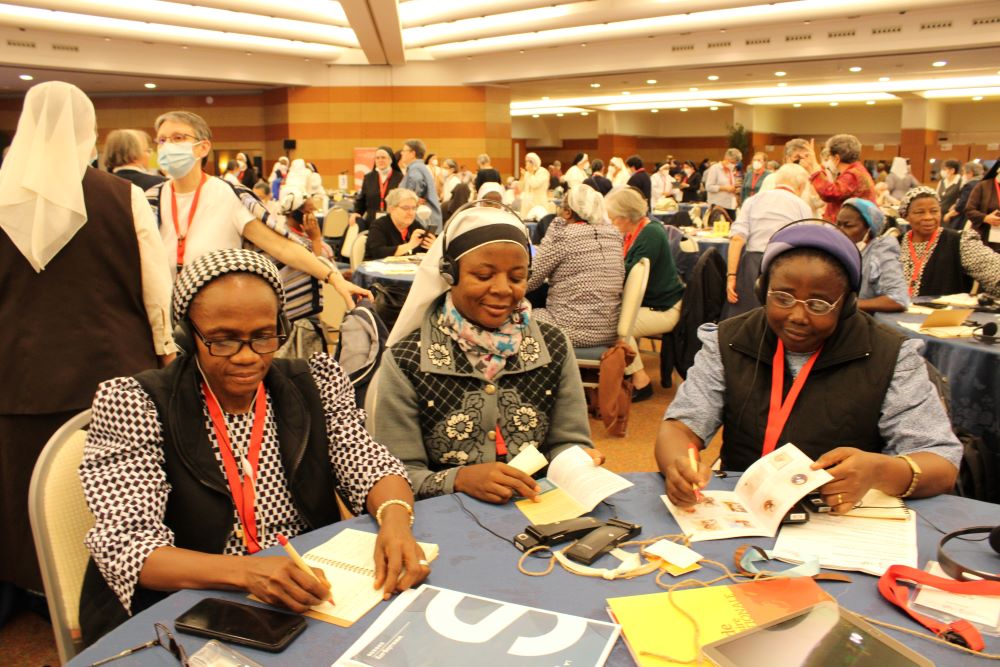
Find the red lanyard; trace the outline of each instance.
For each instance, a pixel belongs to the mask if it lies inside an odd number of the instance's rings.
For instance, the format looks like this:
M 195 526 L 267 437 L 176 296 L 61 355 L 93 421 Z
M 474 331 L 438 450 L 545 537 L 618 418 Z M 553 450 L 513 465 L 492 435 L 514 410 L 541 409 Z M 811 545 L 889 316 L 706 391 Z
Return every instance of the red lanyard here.
M 391 170 L 383 181 L 380 174 L 377 173 L 380 192 L 380 197 L 379 210 L 381 211 L 385 210 L 385 199 L 388 188 L 389 181 L 392 174 Z
M 648 218 L 643 220 L 633 232 L 625 235 L 623 246 L 623 256 L 626 256 L 633 243 L 639 234 L 648 222 Z
M 753 194 L 756 187 L 757 182 L 764 172 L 764 169 L 759 172 L 753 172 L 752 175 L 750 192 Z
M 499 421 L 494 432 L 496 436 L 495 441 L 496 453 L 498 457 L 504 456 L 508 456 L 508 450 L 504 439 L 501 433 Z
M 186 239 L 191 229 L 193 223 L 193 219 L 199 202 L 200 194 L 202 188 L 207 179 L 207 175 L 202 173 L 200 182 L 196 190 L 190 207 L 186 229 L 184 234 L 181 234 L 179 225 L 177 199 L 176 195 L 175 184 L 171 183 L 171 195 L 173 223 L 177 237 L 176 260 L 177 271 L 179 272 L 183 266 L 186 246 Z
M 734 185 L 735 181 L 734 180 L 734 176 L 733 171 L 724 165 L 723 169 L 728 178 L 730 185 Z
M 247 454 L 243 459 L 243 472 L 242 481 L 228 435 L 228 430 L 219 404 L 207 383 L 203 382 L 203 391 L 223 461 L 226 476 L 241 525 L 236 534 L 243 539 L 248 552 L 252 554 L 260 550 L 255 513 L 255 500 L 254 483 L 257 475 L 267 404 L 263 382 L 259 385 L 255 398 L 254 419 L 251 432 L 251 438 Z
M 923 255 L 918 257 L 913 240 L 913 231 L 908 231 L 908 243 L 910 256 L 913 263 L 913 268 L 909 282 L 909 295 L 913 296 L 914 287 L 921 274 L 923 266 L 925 262 L 933 251 L 941 229 L 937 228 L 926 246 Z
M 796 377 L 786 398 L 782 402 L 782 394 L 784 379 L 784 347 L 782 341 L 778 338 L 777 345 L 772 364 L 772 381 L 770 406 L 762 453 L 763 457 L 774 450 L 795 403 L 803 387 L 822 348 L 814 352 L 804 365 Z
M 997 196 L 998 206 L 999 208 L 1000 206 L 1000 182 L 995 179 L 994 180 L 994 184 Z
M 974 651 L 983 651 L 985 644 L 979 632 L 970 622 L 961 619 L 947 624 L 913 611 L 909 606 L 909 588 L 897 581 L 901 579 L 929 586 L 955 594 L 978 595 L 1000 595 L 1000 583 L 988 581 L 957 581 L 932 575 L 924 571 L 904 565 L 891 565 L 879 579 L 878 586 L 880 593 L 889 601 L 898 606 L 906 613 L 936 635 L 952 643 L 964 646 Z

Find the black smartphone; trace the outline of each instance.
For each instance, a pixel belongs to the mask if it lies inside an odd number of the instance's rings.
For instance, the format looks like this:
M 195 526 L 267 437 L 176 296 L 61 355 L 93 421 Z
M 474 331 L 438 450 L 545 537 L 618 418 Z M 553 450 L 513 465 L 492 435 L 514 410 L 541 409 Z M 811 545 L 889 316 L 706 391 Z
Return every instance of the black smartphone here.
M 299 615 L 217 598 L 208 598 L 200 601 L 176 619 L 174 623 L 177 630 L 186 633 L 213 638 L 271 652 L 281 652 L 306 628 L 306 620 Z

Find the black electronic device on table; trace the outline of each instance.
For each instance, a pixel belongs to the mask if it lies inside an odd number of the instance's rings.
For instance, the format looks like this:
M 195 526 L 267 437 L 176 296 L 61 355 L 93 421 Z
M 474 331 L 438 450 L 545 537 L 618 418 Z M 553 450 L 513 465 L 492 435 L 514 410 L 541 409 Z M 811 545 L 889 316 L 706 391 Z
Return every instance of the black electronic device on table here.
M 641 532 L 641 526 L 618 519 L 610 519 L 604 525 L 594 529 L 575 543 L 564 552 L 567 558 L 588 566 L 602 555 Z
M 200 601 L 177 618 L 174 623 L 178 631 L 225 641 L 271 652 L 281 652 L 306 628 L 305 619 L 299 615 L 218 598 L 207 598 Z
M 809 521 L 809 514 L 806 508 L 806 502 L 804 499 L 797 502 L 793 506 L 785 515 L 781 521 L 781 525 L 787 525 L 802 524 Z
M 549 546 L 578 538 L 604 525 L 604 521 L 591 517 L 580 517 L 572 519 L 545 524 L 532 524 L 527 526 L 525 531 L 515 536 L 514 543 L 519 550 L 525 551 L 537 546 Z

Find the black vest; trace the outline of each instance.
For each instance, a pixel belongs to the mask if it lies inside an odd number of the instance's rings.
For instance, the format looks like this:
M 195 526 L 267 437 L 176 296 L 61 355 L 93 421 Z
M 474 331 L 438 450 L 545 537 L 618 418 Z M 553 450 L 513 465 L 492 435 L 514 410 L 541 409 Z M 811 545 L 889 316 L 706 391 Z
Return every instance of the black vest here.
M 880 325 L 869 315 L 859 312 L 838 324 L 832 336 L 827 339 L 778 440 L 777 446 L 791 442 L 813 459 L 838 446 L 850 446 L 872 452 L 882 452 L 885 444 L 878 427 L 882 404 L 893 375 L 903 336 Z M 772 364 L 778 338 L 767 325 L 764 307 L 721 322 L 718 331 L 719 347 L 725 374 L 724 426 L 722 454 L 723 470 L 743 471 L 761 456 L 770 403 Z M 786 368 L 782 395 L 786 397 L 793 380 Z
M 938 296 L 967 292 L 971 289 L 973 281 L 965 272 L 961 262 L 960 253 L 960 245 L 961 233 L 955 230 L 942 228 L 939 238 L 933 252 L 928 260 L 922 275 L 920 288 L 917 296 Z
M 162 428 L 165 473 L 171 487 L 164 522 L 174 533 L 176 547 L 207 553 L 221 554 L 232 528 L 234 506 L 226 479 L 214 455 L 203 417 L 200 378 L 192 356 L 183 356 L 166 368 L 139 373 L 135 378 L 156 406 Z M 311 530 L 333 523 L 341 518 L 335 498 L 337 480 L 331 469 L 325 415 L 319 393 L 306 362 L 299 360 L 274 360 L 265 380 L 277 426 L 280 455 L 294 505 Z M 80 618 L 84 641 L 89 644 L 127 619 L 126 612 L 91 559 L 88 566 L 81 595 Z M 153 591 L 137 586 L 133 597 L 132 612 L 137 613 L 166 597 L 167 593 Z

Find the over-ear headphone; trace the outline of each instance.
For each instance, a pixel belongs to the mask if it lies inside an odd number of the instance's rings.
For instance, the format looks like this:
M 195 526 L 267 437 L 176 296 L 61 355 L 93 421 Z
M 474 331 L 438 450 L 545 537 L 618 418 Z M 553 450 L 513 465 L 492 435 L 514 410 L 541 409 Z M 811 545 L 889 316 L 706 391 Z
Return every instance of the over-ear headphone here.
M 523 220 L 512 208 L 501 202 L 485 199 L 478 199 L 469 202 L 460 207 L 451 217 L 442 229 L 442 256 L 439 262 L 439 271 L 444 281 L 450 286 L 456 285 L 459 278 L 459 271 L 457 259 L 452 258 L 449 254 L 449 243 L 448 230 L 459 218 L 461 213 L 478 206 L 498 208 L 506 211 L 515 217 L 522 226 L 525 233 L 525 238 L 529 239 L 525 247 L 528 254 L 528 274 L 530 278 L 532 259 L 529 236 Z
M 846 320 L 857 312 L 857 291 L 850 289 L 843 298 L 838 321 Z M 770 265 L 766 273 L 761 273 L 757 278 L 754 285 L 754 294 L 761 305 L 766 305 L 769 282 Z M 838 234 L 843 234 L 840 230 L 826 220 L 816 219 L 803 219 L 785 225 L 775 232 L 772 236 L 789 227 L 802 224 L 820 224 L 836 229 Z
M 974 329 L 972 334 L 973 338 L 983 343 L 991 345 L 1000 342 L 1000 336 L 997 336 L 998 326 L 996 322 L 989 322 Z
M 943 571 L 954 579 L 961 580 L 969 580 L 973 577 L 993 581 L 1000 581 L 1000 573 L 992 574 L 981 572 L 963 565 L 949 556 L 945 550 L 946 543 L 953 539 L 966 535 L 989 533 L 988 543 L 995 552 L 1000 556 L 1000 525 L 996 526 L 977 526 L 963 529 L 946 534 L 939 543 L 937 551 L 937 560 Z

